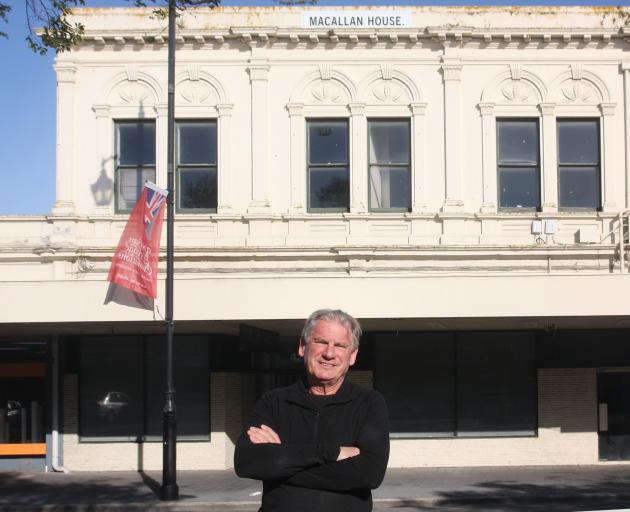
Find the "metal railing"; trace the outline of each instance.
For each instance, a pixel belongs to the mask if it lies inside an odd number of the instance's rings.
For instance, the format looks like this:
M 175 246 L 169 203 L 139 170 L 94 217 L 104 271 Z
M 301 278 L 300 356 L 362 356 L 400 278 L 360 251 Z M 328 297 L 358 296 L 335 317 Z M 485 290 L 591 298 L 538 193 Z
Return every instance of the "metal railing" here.
M 622 273 L 630 271 L 630 268 L 626 270 L 626 260 L 627 262 L 626 252 L 630 246 L 629 239 L 630 217 L 630 207 L 619 212 L 612 220 L 613 229 L 602 238 L 599 242 L 603 242 L 609 238 L 616 234 L 616 241 L 619 258 L 619 271 Z

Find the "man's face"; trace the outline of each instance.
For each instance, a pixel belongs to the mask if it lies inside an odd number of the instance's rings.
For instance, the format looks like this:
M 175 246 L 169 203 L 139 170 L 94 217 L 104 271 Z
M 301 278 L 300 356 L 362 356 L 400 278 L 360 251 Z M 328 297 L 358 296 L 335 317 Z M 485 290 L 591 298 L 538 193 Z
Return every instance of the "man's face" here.
M 312 384 L 316 386 L 320 385 L 332 389 L 333 393 L 338 389 L 349 369 L 355 363 L 357 351 L 353 346 L 350 332 L 344 325 L 324 320 L 318 320 L 311 333 L 310 339 L 307 344 L 302 339 L 299 349 L 299 355 L 303 357 L 307 373 Z

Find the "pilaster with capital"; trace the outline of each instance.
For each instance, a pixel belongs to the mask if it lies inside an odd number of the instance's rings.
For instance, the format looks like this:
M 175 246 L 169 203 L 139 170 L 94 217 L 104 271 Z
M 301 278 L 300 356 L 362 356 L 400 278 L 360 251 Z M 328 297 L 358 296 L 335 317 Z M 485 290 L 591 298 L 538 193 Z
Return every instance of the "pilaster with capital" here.
M 367 211 L 368 199 L 368 179 L 366 179 L 366 172 L 369 173 L 367 158 L 367 121 L 365 115 L 365 105 L 361 103 L 351 103 L 349 107 L 351 117 L 350 124 L 350 212 L 355 213 L 363 213 Z
M 412 191 L 412 212 L 423 212 L 426 208 L 426 203 L 424 193 L 426 182 L 425 172 L 426 166 L 425 140 L 426 134 L 425 116 L 427 103 L 411 103 L 410 108 L 412 114 L 411 141 L 412 163 L 411 175 Z
M 54 66 L 57 78 L 57 91 L 56 158 L 56 198 L 51 214 L 61 216 L 75 214 L 74 193 L 74 170 L 73 166 L 74 154 L 73 142 L 74 138 L 74 96 L 76 73 L 75 65 L 61 63 Z
M 601 103 L 600 108 L 602 116 L 602 129 L 603 151 L 601 165 L 602 199 L 602 208 L 604 212 L 614 212 L 617 208 L 615 197 L 616 183 L 614 170 L 615 164 L 615 159 L 614 157 L 616 132 L 614 126 L 615 103 Z
M 482 128 L 482 198 L 481 213 L 497 213 L 498 197 L 496 149 L 496 134 L 495 103 L 480 103 L 478 106 L 481 116 Z
M 541 196 L 542 211 L 548 213 L 554 213 L 558 211 L 558 178 L 557 155 L 557 139 L 556 128 L 555 103 L 541 103 L 539 106 L 542 117 L 542 124 L 541 153 L 542 157 L 541 166 L 541 183 L 542 187 Z
M 444 133 L 448 135 L 445 138 L 445 182 L 446 197 L 442 208 L 443 212 L 458 212 L 463 210 L 463 199 L 461 163 L 461 131 L 462 127 L 461 116 L 461 78 L 462 64 L 460 59 L 442 57 L 442 67 L 444 90 Z
M 168 158 L 167 152 L 168 138 L 168 105 L 164 103 L 154 105 L 156 120 L 156 184 L 165 189 L 167 188 Z M 176 172 L 175 167 L 173 172 Z
M 218 132 L 217 137 L 218 155 L 217 178 L 218 184 L 217 213 L 220 215 L 228 215 L 232 213 L 232 198 L 231 194 L 232 186 L 232 158 L 231 151 L 232 147 L 231 140 L 231 129 L 233 104 L 217 104 L 218 122 Z
M 93 186 L 93 195 L 95 196 L 96 210 L 97 214 L 104 216 L 110 214 L 114 211 L 113 206 L 113 200 L 115 196 L 114 185 L 115 181 L 114 177 L 115 157 L 112 146 L 112 142 L 110 118 L 110 105 L 94 105 L 93 109 L 96 119 L 96 154 L 98 175 Z
M 268 76 L 270 67 L 265 59 L 252 59 L 249 63 L 248 71 L 250 76 L 251 94 L 251 198 L 248 213 L 267 213 L 270 207 L 269 196 L 268 150 Z
M 303 213 L 307 210 L 305 206 L 306 200 L 306 195 L 305 176 L 306 172 L 305 165 L 305 130 L 304 117 L 302 112 L 304 105 L 300 103 L 292 103 L 287 105 L 290 123 L 290 204 L 289 209 L 291 213 Z

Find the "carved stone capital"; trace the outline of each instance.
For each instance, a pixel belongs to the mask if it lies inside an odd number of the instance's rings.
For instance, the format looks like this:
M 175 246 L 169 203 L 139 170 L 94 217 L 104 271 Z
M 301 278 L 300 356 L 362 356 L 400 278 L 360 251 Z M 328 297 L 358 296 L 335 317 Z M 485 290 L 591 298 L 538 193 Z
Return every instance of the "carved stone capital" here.
M 216 107 L 219 117 L 228 117 L 232 115 L 233 108 L 233 104 L 217 104 Z
M 487 102 L 483 103 L 479 103 L 478 106 L 480 112 L 482 116 L 493 116 L 494 114 L 495 107 L 495 103 L 492 103 Z
M 267 81 L 269 73 L 270 66 L 266 64 L 253 64 L 248 67 L 248 71 L 250 76 L 250 81 Z
M 426 112 L 427 103 L 411 103 L 409 106 L 413 116 L 417 117 L 422 116 L 424 116 Z
M 110 111 L 110 106 L 108 105 L 93 105 L 92 109 L 95 113 L 97 119 L 100 118 L 105 118 L 109 117 Z
M 540 103 L 539 106 L 540 111 L 543 116 L 550 116 L 554 115 L 556 104 L 554 103 Z
M 364 115 L 365 109 L 365 104 L 363 103 L 349 103 L 348 107 L 352 116 L 359 116 Z
M 610 116 L 614 115 L 615 107 L 616 107 L 616 103 L 600 103 L 599 107 L 603 116 Z
M 460 59 L 449 59 L 443 58 L 442 63 L 443 81 L 457 81 L 461 80 L 461 72 L 463 67 Z
M 76 79 L 76 74 L 77 68 L 73 65 L 59 64 L 54 66 L 56 73 L 58 83 L 74 83 Z
M 286 105 L 287 111 L 288 111 L 290 116 L 299 116 L 301 115 L 303 110 L 304 104 L 300 103 L 290 103 Z

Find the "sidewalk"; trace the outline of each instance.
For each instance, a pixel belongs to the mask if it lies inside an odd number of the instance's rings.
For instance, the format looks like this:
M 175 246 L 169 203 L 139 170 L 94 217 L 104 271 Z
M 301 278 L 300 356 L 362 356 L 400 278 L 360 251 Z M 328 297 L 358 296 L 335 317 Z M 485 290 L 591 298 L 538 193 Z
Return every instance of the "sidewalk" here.
M 536 467 L 390 469 L 382 486 L 374 492 L 375 509 L 391 508 L 398 510 L 560 510 L 558 504 L 569 501 L 583 503 L 579 510 L 595 510 L 589 505 L 597 504 L 599 508 L 621 508 L 620 503 L 630 507 L 630 465 L 606 466 Z M 237 478 L 232 471 L 179 471 L 178 478 L 181 499 L 176 502 L 161 502 L 153 491 L 160 487 L 161 472 L 144 472 L 75 472 L 68 474 L 42 473 L 33 474 L 17 473 L 0 473 L 0 511 L 36 510 L 49 511 L 165 510 L 182 511 L 211 510 L 256 511 L 259 504 L 261 487 L 258 482 Z M 607 502 L 616 506 L 606 507 Z

